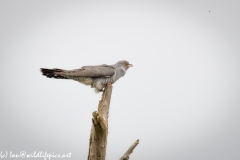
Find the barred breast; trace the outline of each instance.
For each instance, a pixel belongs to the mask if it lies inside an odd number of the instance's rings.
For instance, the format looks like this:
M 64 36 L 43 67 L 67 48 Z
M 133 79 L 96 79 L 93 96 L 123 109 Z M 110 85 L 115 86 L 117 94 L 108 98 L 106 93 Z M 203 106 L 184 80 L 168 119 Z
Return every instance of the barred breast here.
M 98 89 L 100 91 L 102 91 L 106 84 L 108 83 L 112 83 L 111 78 L 109 77 L 105 77 L 107 78 L 94 78 L 92 85 L 92 87 Z
M 113 76 L 109 77 L 94 78 L 93 80 L 92 87 L 98 89 L 100 91 L 102 91 L 104 87 L 105 87 L 107 83 L 109 83 L 113 84 L 116 80 L 116 69 L 115 71 L 114 69 L 115 73 Z

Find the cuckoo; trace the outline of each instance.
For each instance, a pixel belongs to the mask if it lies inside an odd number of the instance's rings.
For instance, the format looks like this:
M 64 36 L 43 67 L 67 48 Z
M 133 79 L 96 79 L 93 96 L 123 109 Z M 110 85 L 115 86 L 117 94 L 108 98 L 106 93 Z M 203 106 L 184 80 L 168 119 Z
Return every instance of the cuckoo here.
M 113 65 L 108 65 L 104 64 L 95 66 L 83 66 L 82 68 L 78 69 L 70 70 L 66 70 L 55 68 L 51 69 L 41 68 L 40 70 L 44 76 L 49 77 L 47 78 L 66 79 L 71 79 L 79 82 L 86 85 L 90 85 L 93 88 L 95 88 L 95 91 L 98 92 L 103 91 L 103 90 L 107 83 L 109 83 L 114 84 L 117 80 L 125 75 L 127 70 L 134 65 L 130 64 L 129 63 L 129 62 L 125 60 L 122 60 Z

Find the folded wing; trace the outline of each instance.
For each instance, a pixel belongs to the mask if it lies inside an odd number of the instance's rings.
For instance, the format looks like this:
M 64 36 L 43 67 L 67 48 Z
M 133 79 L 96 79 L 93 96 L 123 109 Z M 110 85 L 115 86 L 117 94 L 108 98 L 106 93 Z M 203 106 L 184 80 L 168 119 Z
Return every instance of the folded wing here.
M 99 77 L 109 77 L 113 75 L 114 75 L 115 71 L 113 67 L 106 65 L 101 65 L 99 66 L 85 66 L 79 69 L 71 70 L 66 70 L 62 72 L 55 72 L 56 75 L 67 76 L 86 77 L 94 77 L 92 78 Z

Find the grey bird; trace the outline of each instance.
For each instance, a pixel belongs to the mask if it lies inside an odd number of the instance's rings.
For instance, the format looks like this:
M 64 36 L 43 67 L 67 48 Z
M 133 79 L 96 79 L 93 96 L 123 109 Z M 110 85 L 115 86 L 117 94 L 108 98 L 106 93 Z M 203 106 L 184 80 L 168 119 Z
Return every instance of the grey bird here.
M 117 80 L 125 75 L 127 70 L 134 65 L 130 64 L 129 63 L 129 62 L 125 60 L 122 60 L 113 65 L 108 65 L 104 64 L 95 66 L 83 66 L 82 68 L 78 69 L 70 70 L 66 70 L 55 68 L 51 69 L 41 68 L 40 70 L 44 76 L 45 76 L 49 78 L 64 79 L 71 79 L 77 81 L 86 85 L 91 85 L 92 88 L 95 88 L 95 91 L 98 92 L 103 91 L 103 90 L 108 82 L 109 83 L 114 84 Z

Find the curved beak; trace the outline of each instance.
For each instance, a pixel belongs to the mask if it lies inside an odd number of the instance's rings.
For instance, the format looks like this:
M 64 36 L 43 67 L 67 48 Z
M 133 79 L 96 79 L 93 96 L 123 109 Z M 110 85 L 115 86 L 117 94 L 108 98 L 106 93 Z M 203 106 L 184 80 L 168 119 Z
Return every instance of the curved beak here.
M 128 64 L 128 67 L 133 67 L 133 65 L 132 64 Z

